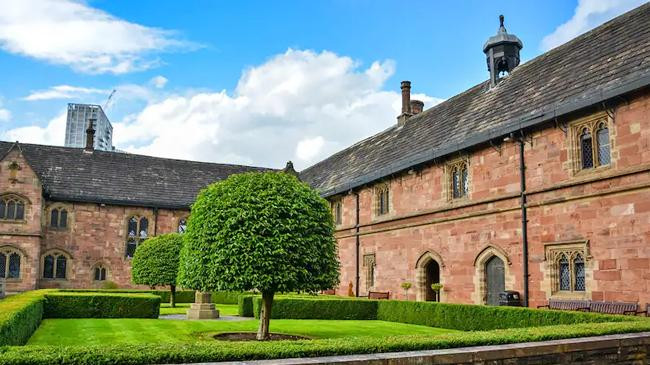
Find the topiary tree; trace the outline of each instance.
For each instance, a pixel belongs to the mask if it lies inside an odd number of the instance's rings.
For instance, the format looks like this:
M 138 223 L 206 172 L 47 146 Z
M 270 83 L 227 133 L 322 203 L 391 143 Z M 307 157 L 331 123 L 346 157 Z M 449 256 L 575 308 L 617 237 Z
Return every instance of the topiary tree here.
M 170 285 L 170 305 L 175 308 L 175 295 L 180 253 L 183 242 L 182 236 L 177 233 L 170 233 L 161 235 L 148 239 L 138 246 L 132 260 L 132 281 L 137 284 L 152 286 L 165 285 Z
M 276 172 L 236 174 L 211 185 L 201 191 L 192 207 L 192 214 L 188 222 L 179 273 L 179 283 L 185 287 L 203 291 L 229 290 L 234 291 L 258 290 L 262 295 L 262 305 L 257 340 L 269 339 L 269 323 L 274 293 L 298 291 L 315 292 L 338 286 L 339 266 L 332 216 L 327 201 L 320 197 L 318 193 L 292 175 Z

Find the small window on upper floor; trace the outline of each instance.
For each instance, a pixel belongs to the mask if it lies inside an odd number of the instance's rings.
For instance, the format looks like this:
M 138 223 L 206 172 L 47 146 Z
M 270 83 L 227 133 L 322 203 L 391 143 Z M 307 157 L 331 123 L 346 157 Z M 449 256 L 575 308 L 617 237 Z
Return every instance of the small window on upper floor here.
M 50 228 L 57 228 L 62 229 L 67 228 L 68 218 L 68 211 L 64 208 L 53 208 L 50 213 Z
M 20 221 L 24 220 L 25 206 L 25 201 L 13 195 L 8 195 L 0 198 L 0 220 L 11 221 Z
M 388 184 L 381 184 L 375 188 L 376 211 L 376 215 L 384 215 L 389 213 L 390 207 L 390 190 Z
M 341 200 L 337 200 L 337 201 L 332 202 L 331 207 L 332 205 L 332 212 L 335 224 L 338 225 L 342 224 L 342 204 Z
M 575 171 L 585 170 L 586 171 L 597 168 L 610 165 L 611 161 L 610 131 L 606 116 L 600 115 L 576 122 L 571 126 L 573 135 L 574 144 L 572 150 L 576 151 L 573 155 Z
M 145 217 L 141 217 L 133 216 L 128 219 L 127 224 L 126 252 L 125 255 L 127 257 L 133 257 L 133 256 L 138 245 L 148 238 L 148 219 Z
M 463 159 L 459 160 L 453 161 L 447 165 L 447 183 L 449 194 L 449 200 L 464 198 L 468 196 L 469 188 L 469 165 L 467 159 Z
M 181 234 L 185 233 L 187 226 L 187 221 L 185 218 L 181 218 L 179 221 L 177 229 L 177 232 Z

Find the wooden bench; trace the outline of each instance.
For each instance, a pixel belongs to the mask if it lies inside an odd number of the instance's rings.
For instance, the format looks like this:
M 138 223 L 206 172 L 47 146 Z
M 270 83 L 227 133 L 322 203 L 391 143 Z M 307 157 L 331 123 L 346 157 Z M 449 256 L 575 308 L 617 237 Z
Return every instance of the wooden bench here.
M 368 292 L 368 298 L 371 299 L 389 299 L 390 295 L 390 292 L 375 292 L 372 291 Z
M 645 312 L 643 311 L 638 312 L 638 314 L 645 314 L 646 317 L 650 317 L 650 303 L 649 303 L 645 305 L 647 306 L 646 307 Z
M 597 313 L 612 314 L 635 315 L 638 313 L 638 303 L 632 302 L 618 302 L 596 301 L 592 301 L 589 305 L 589 311 Z
M 556 310 L 563 310 L 586 311 L 590 311 L 590 301 L 586 300 L 576 300 L 554 299 L 550 299 L 547 305 L 538 306 L 537 308 L 546 308 Z
M 323 290 L 322 293 L 324 295 L 336 295 L 335 289 L 331 289 L 327 290 Z

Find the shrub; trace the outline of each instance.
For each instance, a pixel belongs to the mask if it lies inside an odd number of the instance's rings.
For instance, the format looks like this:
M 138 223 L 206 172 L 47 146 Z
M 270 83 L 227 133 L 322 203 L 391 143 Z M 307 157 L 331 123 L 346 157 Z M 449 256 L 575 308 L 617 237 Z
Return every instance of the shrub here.
M 130 289 L 62 289 L 58 292 L 66 292 L 89 293 L 120 293 L 143 294 L 153 294 L 161 297 L 161 302 L 170 302 L 170 291 L 166 290 L 152 290 Z M 184 290 L 180 291 L 176 291 L 176 303 L 193 303 L 195 298 L 195 291 L 191 290 Z
M 460 332 L 436 336 L 398 336 L 378 338 L 368 337 L 310 340 L 302 341 L 236 342 L 198 342 L 190 344 L 152 344 L 89 346 L 44 346 L 6 347 L 0 351 L 0 363 L 4 365 L 47 365 L 51 364 L 66 365 L 124 364 L 181 363 L 235 361 L 307 357 L 439 349 L 540 341 L 591 336 L 650 331 L 650 320 L 637 320 L 615 323 L 596 323 L 552 326 L 537 328 L 520 328 L 505 330 L 466 332 Z
M 254 295 L 243 295 L 238 298 L 238 312 L 239 316 L 246 317 L 253 317 L 254 315 L 253 300 L 255 297 Z
M 51 290 L 37 290 L 11 296 L 0 301 L 0 346 L 9 345 L 24 345 L 33 333 L 38 327 L 43 317 L 44 305 L 44 295 Z
M 175 303 L 176 279 L 178 271 L 180 250 L 183 245 L 183 237 L 178 233 L 161 234 L 145 241 L 137 247 L 135 254 L 132 260 L 132 271 L 131 269 L 132 280 L 135 284 L 139 284 L 151 286 L 169 285 L 170 289 L 170 301 L 171 307 L 175 307 Z
M 510 328 L 542 326 L 596 322 L 617 322 L 634 320 L 633 317 L 607 315 L 569 311 L 541 310 L 519 307 L 502 307 L 475 305 L 439 303 L 431 302 L 412 302 L 389 300 L 378 301 L 377 312 L 377 319 L 381 320 L 469 331 L 477 331 Z
M 118 289 L 119 287 L 115 282 L 111 281 L 105 281 L 102 285 L 102 289 Z
M 213 303 L 228 304 L 239 304 L 239 298 L 244 295 L 249 295 L 250 293 L 241 292 L 227 291 L 216 291 L 212 293 L 212 299 Z
M 85 293 L 54 292 L 45 294 L 44 318 L 157 318 L 159 314 L 159 310 L 161 298 L 158 296 L 150 294 L 133 294 Z
M 335 287 L 339 279 L 339 267 L 333 221 L 328 203 L 313 189 L 290 174 L 274 172 L 236 174 L 213 184 L 201 191 L 192 207 L 192 211 L 184 237 L 185 243 L 181 252 L 181 264 L 179 270 L 179 283 L 184 286 L 203 291 L 227 290 L 236 291 L 258 290 L 262 295 L 263 306 L 257 338 L 261 340 L 269 338 L 269 321 L 274 295 L 279 292 L 304 291 L 315 292 Z
M 316 319 L 339 320 L 372 320 L 377 319 L 377 301 L 371 300 L 328 299 L 287 298 L 279 297 L 274 301 L 274 305 L 271 314 L 271 318 L 280 319 Z M 259 318 L 261 303 L 261 298 L 257 297 L 253 302 L 254 306 L 253 310 L 256 318 Z

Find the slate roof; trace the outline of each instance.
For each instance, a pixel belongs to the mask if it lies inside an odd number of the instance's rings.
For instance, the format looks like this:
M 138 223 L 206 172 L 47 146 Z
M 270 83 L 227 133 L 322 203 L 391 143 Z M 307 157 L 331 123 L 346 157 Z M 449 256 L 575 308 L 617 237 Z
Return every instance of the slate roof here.
M 408 120 L 402 128 L 395 125 L 380 133 L 361 141 L 302 171 L 299 176 L 326 196 L 336 194 L 435 159 L 507 135 L 512 132 L 553 119 L 557 116 L 578 110 L 650 84 L 650 2 L 616 18 L 569 42 L 545 53 L 517 67 L 494 88 L 489 90 L 489 81 L 483 82 Z
M 62 147 L 20 143 L 18 145 L 30 166 L 34 169 L 44 186 L 44 195 L 52 200 L 63 201 L 79 201 L 122 205 L 141 206 L 176 209 L 188 209 L 201 189 L 213 182 L 223 179 L 232 174 L 253 171 L 267 171 L 272 169 L 235 165 L 198 162 L 154 157 L 124 153 L 100 151 L 96 150 L 91 153 L 85 153 L 83 148 Z M 0 159 L 8 152 L 14 143 L 0 142 Z

